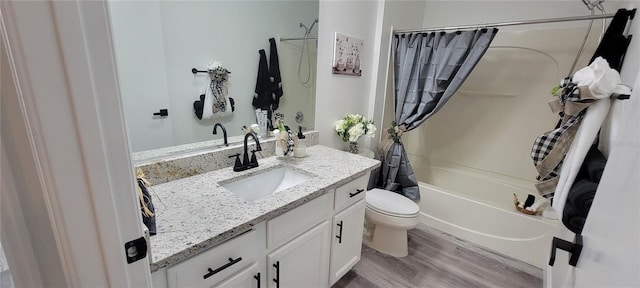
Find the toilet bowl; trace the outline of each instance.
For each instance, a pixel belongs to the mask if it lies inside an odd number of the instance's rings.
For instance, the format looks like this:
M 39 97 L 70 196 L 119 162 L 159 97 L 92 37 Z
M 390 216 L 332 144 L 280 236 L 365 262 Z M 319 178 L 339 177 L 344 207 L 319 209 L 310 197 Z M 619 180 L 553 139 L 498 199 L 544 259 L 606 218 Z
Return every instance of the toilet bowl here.
M 397 193 L 380 189 L 372 189 L 366 193 L 365 226 L 365 230 L 362 243 L 380 252 L 397 257 L 403 257 L 408 256 L 407 231 L 416 227 L 418 223 L 419 207 L 415 202 Z

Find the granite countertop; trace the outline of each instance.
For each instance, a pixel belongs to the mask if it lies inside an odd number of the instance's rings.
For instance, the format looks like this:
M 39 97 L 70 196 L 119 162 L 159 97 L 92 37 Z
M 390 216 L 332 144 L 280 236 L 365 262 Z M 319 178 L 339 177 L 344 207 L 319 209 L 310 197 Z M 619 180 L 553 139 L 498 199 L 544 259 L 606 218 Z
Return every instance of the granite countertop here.
M 204 251 L 248 230 L 254 225 L 282 214 L 361 176 L 380 166 L 380 161 L 318 145 L 306 148 L 306 157 L 302 158 L 272 156 L 262 159 L 258 159 L 259 167 L 236 173 L 229 167 L 165 183 L 151 187 L 156 215 L 157 234 L 151 237 L 151 272 L 180 262 L 194 255 Z M 304 183 L 289 188 L 269 197 L 249 202 L 242 199 L 221 186 L 250 176 L 278 168 L 285 166 L 312 177 Z

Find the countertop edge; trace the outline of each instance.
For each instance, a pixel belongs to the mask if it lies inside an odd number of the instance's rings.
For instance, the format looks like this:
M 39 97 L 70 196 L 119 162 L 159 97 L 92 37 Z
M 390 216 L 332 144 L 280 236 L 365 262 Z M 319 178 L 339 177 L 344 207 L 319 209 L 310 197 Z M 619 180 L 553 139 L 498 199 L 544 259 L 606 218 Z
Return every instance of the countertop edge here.
M 154 262 L 149 258 L 151 274 L 164 268 L 177 264 L 197 255 L 204 251 L 215 247 L 232 239 L 237 236 L 246 232 L 259 223 L 273 219 L 281 215 L 321 196 L 340 186 L 367 174 L 381 166 L 379 160 L 376 164 L 365 169 L 343 178 L 325 187 L 320 188 L 314 192 L 308 194 L 285 205 L 270 211 L 264 214 L 236 226 L 199 243 L 195 244 L 188 248 L 180 252 Z

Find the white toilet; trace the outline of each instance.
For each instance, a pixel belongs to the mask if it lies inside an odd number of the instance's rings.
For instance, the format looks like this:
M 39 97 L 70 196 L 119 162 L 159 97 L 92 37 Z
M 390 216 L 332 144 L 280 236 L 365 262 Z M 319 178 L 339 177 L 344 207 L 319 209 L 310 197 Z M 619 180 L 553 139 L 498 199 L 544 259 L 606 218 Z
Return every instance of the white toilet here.
M 380 252 L 397 257 L 404 257 L 408 255 L 408 246 L 407 231 L 416 227 L 418 223 L 419 207 L 415 202 L 397 193 L 380 189 L 367 190 L 366 199 L 365 222 L 365 230 L 363 240 L 364 244 Z

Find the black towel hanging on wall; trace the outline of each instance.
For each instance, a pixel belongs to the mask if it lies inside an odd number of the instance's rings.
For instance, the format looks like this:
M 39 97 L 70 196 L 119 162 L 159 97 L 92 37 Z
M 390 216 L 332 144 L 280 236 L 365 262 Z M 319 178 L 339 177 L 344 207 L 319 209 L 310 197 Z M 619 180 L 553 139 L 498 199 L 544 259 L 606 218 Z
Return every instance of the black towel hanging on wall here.
M 616 13 L 605 33 L 590 62 L 591 63 L 598 57 L 604 58 L 609 64 L 611 68 L 619 72 L 622 66 L 626 52 L 631 40 L 631 34 L 627 37 L 623 34 L 629 19 L 633 19 L 636 10 L 619 9 Z
M 271 96 L 267 62 L 266 53 L 264 49 L 259 49 L 259 65 L 258 67 L 256 83 L 254 95 L 252 102 L 253 107 L 266 110 L 270 110 L 271 106 Z
M 272 110 L 278 110 L 280 98 L 284 95 L 283 94 L 281 75 L 279 67 L 279 59 L 277 50 L 276 46 L 276 42 L 274 38 L 269 38 L 270 45 L 270 49 L 269 68 L 268 72 L 270 83 L 270 87 L 272 99 Z
M 573 184 L 568 193 L 562 217 L 562 222 L 568 229 L 577 234 L 581 234 L 583 228 L 596 193 L 607 160 L 598 148 L 599 138 L 599 134 L 595 140 L 594 144 L 586 155 L 579 172 Z M 603 57 L 609 64 L 611 68 L 619 72 L 622 66 L 627 49 L 631 39 L 631 34 L 627 37 L 623 34 L 625 30 L 628 20 L 633 18 L 636 10 L 630 10 L 620 9 L 617 12 L 606 31 L 590 62 L 592 62 L 598 57 Z
M 577 234 L 581 234 L 592 203 L 595 197 L 597 189 L 605 167 L 607 160 L 602 153 L 598 150 L 597 145 L 592 145 L 570 190 L 569 190 L 562 217 L 562 222 L 568 229 Z

